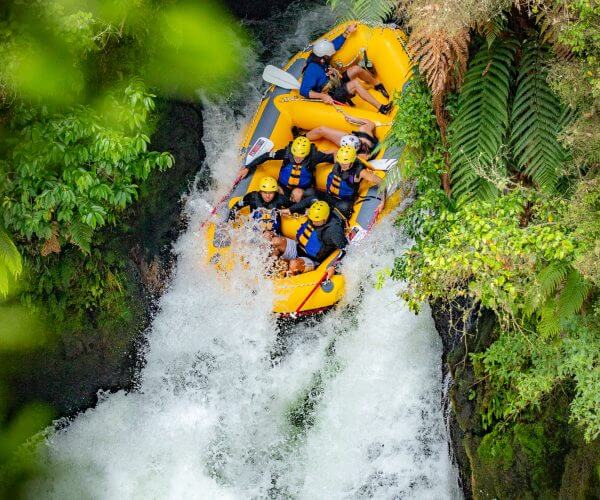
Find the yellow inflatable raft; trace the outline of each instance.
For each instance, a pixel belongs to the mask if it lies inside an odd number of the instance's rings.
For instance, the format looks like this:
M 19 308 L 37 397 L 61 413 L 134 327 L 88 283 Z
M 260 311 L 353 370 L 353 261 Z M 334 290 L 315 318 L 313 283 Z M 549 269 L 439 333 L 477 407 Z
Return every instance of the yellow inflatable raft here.
M 354 106 L 334 106 L 303 98 L 298 91 L 271 86 L 266 93 L 248 129 L 241 147 L 240 165 L 244 162 L 250 148 L 261 136 L 273 141 L 275 150 L 285 147 L 293 139 L 292 127 L 307 130 L 323 125 L 350 132 L 358 128 L 346 120 L 346 114 L 370 120 L 377 124 L 376 135 L 381 142 L 388 133 L 395 111 L 386 116 L 375 111 L 373 107 L 358 97 L 353 98 Z M 360 23 L 357 30 L 349 36 L 340 50 L 335 53 L 331 64 L 342 69 L 366 57 L 372 64 L 377 75 L 391 96 L 402 91 L 411 75 L 410 61 L 403 47 L 406 38 L 403 32 L 392 26 L 369 26 Z M 330 262 L 338 256 L 336 251 L 315 270 L 297 276 L 273 279 L 276 295 L 273 311 L 282 314 L 309 314 L 323 310 L 337 303 L 343 297 L 345 280 L 342 274 L 333 275 L 332 280 L 315 289 Z M 281 161 L 267 161 L 239 183 L 216 215 L 217 222 L 212 222 L 207 226 L 208 262 L 225 271 L 229 266 L 227 262 L 232 258 L 229 238 L 218 229 L 226 223 L 229 209 L 248 192 L 255 191 L 261 178 L 266 175 L 278 178 Z M 387 197 L 384 211 L 380 214 L 375 213 L 381 199 L 376 186 L 363 181 L 348 226 L 348 239 L 356 241 L 363 237 L 378 217 L 384 214 L 399 203 L 399 193 Z M 299 81 L 302 77 L 302 71 L 311 52 L 311 45 L 290 60 L 285 69 Z M 282 219 L 282 234 L 293 239 L 300 225 L 306 220 L 304 216 L 284 217 Z M 332 164 L 322 164 L 317 167 L 316 177 L 317 189 L 324 189 Z M 329 141 L 316 141 L 317 148 L 325 152 L 334 152 L 338 147 Z M 376 159 L 398 159 L 400 152 L 382 149 Z M 344 31 L 348 22 L 337 26 L 323 37 L 332 40 Z M 371 89 L 371 94 L 382 103 L 388 102 L 379 93 Z M 385 171 L 376 171 L 379 176 L 384 177 Z M 305 300 L 314 288 L 312 295 Z

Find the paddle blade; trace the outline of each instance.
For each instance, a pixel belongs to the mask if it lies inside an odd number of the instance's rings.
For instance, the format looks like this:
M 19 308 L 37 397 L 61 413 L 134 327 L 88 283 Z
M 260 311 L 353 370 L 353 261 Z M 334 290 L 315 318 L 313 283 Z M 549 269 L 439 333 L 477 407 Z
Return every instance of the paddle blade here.
M 271 151 L 274 147 L 274 143 L 268 138 L 264 137 L 260 137 L 249 150 L 246 158 L 245 165 L 250 164 L 253 160 L 262 155 Z
M 267 82 L 282 88 L 290 90 L 293 89 L 300 89 L 300 83 L 294 76 L 287 72 L 283 70 L 272 65 L 267 65 L 263 72 L 263 79 Z
M 381 159 L 377 160 L 373 160 L 369 161 L 369 164 L 374 170 L 387 171 L 394 167 L 397 163 L 398 160 L 394 159 Z

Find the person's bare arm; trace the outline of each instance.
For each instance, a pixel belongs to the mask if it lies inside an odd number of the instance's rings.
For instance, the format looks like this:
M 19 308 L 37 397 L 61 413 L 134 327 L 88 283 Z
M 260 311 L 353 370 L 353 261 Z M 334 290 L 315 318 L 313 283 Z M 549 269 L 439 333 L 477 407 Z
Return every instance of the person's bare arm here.
M 333 104 L 334 102 L 333 98 L 328 94 L 314 91 L 311 90 L 309 93 L 309 97 L 312 99 L 318 99 L 329 105 Z

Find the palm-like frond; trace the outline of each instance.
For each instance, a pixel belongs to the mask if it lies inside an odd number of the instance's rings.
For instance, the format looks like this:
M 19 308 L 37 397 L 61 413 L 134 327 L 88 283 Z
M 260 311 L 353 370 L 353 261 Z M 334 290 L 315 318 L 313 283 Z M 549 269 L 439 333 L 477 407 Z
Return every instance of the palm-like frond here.
M 424 75 L 434 96 L 445 94 L 449 90 L 459 86 L 465 73 L 468 59 L 468 47 L 470 38 L 467 29 L 453 36 L 449 36 L 446 30 L 425 31 L 413 31 L 408 48 L 411 57 L 419 63 L 419 72 Z
M 560 173 L 560 169 L 566 155 L 557 138 L 563 109 L 556 96 L 552 92 L 547 82 L 548 71 L 545 63 L 546 51 L 534 40 L 530 40 L 525 43 L 517 83 L 517 89 L 511 113 L 511 142 L 516 163 L 540 188 L 550 191 L 555 189 Z
M 517 45 L 513 40 L 496 40 L 490 48 L 484 47 L 476 54 L 466 74 L 459 98 L 457 115 L 450 129 L 450 149 L 452 168 L 453 196 L 462 203 L 474 198 L 489 199 L 496 195 L 497 189 L 491 182 L 480 175 L 477 169 L 492 170 L 501 159 L 500 152 L 509 123 L 508 110 L 508 100 L 514 55 Z

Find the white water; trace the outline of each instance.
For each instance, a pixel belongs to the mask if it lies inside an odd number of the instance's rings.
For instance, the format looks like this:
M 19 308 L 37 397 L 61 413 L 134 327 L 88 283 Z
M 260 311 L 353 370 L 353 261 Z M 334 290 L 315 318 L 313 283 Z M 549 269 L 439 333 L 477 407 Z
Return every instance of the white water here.
M 349 279 L 346 301 L 316 324 L 308 322 L 293 326 L 280 335 L 270 311 L 272 293 L 268 283 L 255 280 L 262 258 L 259 251 L 250 252 L 251 269 L 236 269 L 233 287 L 202 265 L 204 242 L 197 228 L 206 214 L 206 200 L 213 202 L 233 178 L 238 136 L 247 116 L 234 117 L 233 109 L 209 103 L 204 112 L 207 159 L 216 177 L 226 179 L 215 193 L 189 195 L 190 230 L 176 243 L 177 267 L 148 336 L 148 346 L 138 391 L 106 394 L 96 406 L 47 438 L 46 455 L 55 468 L 52 478 L 30 485 L 31 498 L 300 498 L 304 499 L 385 498 L 441 499 L 458 497 L 456 478 L 449 456 L 441 402 L 441 345 L 427 309 L 415 317 L 396 296 L 397 283 L 389 282 L 378 292 L 372 285 L 377 270 L 390 265 L 403 242 L 389 222 L 382 224 L 360 245 L 351 250 L 343 263 Z M 314 405 L 313 424 L 304 431 L 293 425 L 289 414 L 311 387 L 318 372 L 323 380 Z M 322 9 L 303 16 L 292 45 L 301 46 L 307 37 L 307 25 L 323 18 Z M 252 91 L 244 109 L 251 113 L 259 97 Z M 221 137 L 231 137 L 224 149 Z

